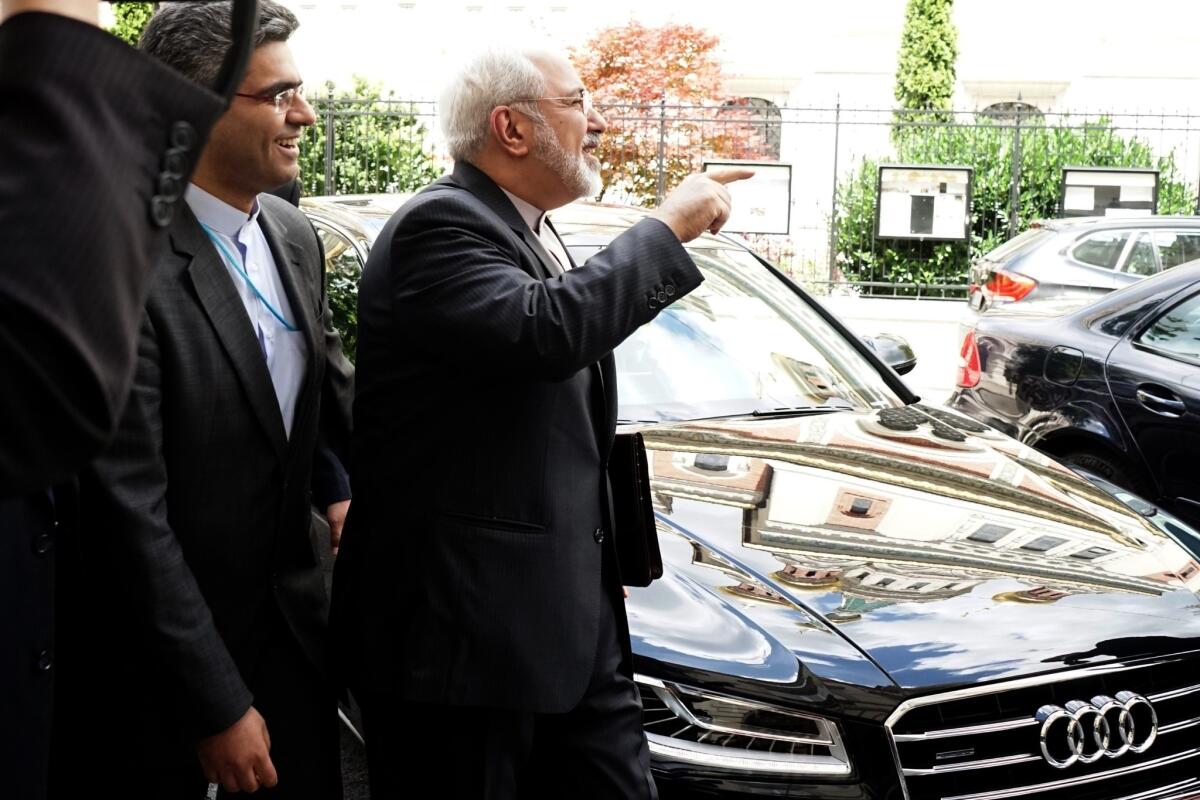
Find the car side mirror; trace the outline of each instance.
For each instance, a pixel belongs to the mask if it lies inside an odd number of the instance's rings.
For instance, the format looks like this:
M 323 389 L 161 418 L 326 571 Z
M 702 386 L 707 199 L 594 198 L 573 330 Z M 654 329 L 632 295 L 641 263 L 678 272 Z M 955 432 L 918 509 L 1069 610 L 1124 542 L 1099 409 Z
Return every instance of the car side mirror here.
M 917 363 L 917 358 L 912 348 L 904 338 L 894 334 L 882 333 L 871 336 L 862 336 L 863 340 L 879 357 L 886 364 L 898 374 L 903 375 L 912 371 Z

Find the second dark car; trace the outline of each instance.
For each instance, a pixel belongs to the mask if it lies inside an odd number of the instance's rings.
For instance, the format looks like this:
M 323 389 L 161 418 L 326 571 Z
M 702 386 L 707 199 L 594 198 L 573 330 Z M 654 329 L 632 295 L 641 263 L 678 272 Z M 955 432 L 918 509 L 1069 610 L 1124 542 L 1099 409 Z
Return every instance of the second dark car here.
M 1115 292 L 1097 301 L 1060 316 L 1061 309 L 1033 306 L 983 314 L 963 339 L 957 389 L 947 404 L 1019 440 L 1160 503 L 1192 522 L 1200 521 L 1200 481 L 1196 481 L 1195 458 L 1200 449 L 1200 262 L 1195 262 Z

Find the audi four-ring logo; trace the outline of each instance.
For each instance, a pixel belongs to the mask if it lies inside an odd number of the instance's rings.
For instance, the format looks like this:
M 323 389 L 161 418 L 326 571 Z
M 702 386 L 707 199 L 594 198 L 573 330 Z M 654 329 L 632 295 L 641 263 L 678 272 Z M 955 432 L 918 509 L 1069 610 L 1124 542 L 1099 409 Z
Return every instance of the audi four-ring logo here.
M 1142 753 L 1152 746 L 1158 735 L 1158 721 L 1154 708 L 1146 698 L 1129 691 L 1121 691 L 1114 698 L 1103 695 L 1093 697 L 1090 702 L 1072 700 L 1064 706 L 1046 705 L 1039 708 L 1035 716 L 1041 724 L 1040 735 L 1041 752 L 1047 763 L 1056 768 L 1065 769 L 1077 763 L 1092 764 L 1105 757 L 1116 759 L 1129 752 Z

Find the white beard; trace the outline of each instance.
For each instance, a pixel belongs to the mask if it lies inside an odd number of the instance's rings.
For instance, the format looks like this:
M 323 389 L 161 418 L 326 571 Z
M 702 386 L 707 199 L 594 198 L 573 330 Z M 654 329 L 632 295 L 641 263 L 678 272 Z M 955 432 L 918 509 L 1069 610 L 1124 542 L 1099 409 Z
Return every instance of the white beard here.
M 598 197 L 603 187 L 598 164 L 594 168 L 585 154 L 575 156 L 567 152 L 560 144 L 550 127 L 543 122 L 536 125 L 534 136 L 534 149 L 533 156 L 551 169 L 576 198 Z

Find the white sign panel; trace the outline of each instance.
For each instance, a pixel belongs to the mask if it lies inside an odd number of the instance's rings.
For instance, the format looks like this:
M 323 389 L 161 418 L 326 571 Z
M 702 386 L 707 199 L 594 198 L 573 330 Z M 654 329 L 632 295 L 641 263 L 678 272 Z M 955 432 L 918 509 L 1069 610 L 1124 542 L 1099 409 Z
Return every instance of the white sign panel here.
M 945 240 L 965 240 L 968 236 L 972 171 L 970 167 L 881 165 L 879 171 L 876 230 L 877 238 Z
M 722 230 L 733 233 L 788 234 L 790 226 L 791 184 L 791 165 L 773 162 L 721 161 L 705 161 L 702 167 L 704 172 L 736 167 L 745 167 L 755 170 L 752 178 L 727 184 L 732 204 L 730 217 Z
M 1062 215 L 1066 217 L 1087 216 L 1146 216 L 1156 213 L 1159 173 L 1151 169 L 1100 168 L 1091 167 L 1068 167 L 1063 170 L 1063 184 L 1061 208 Z

